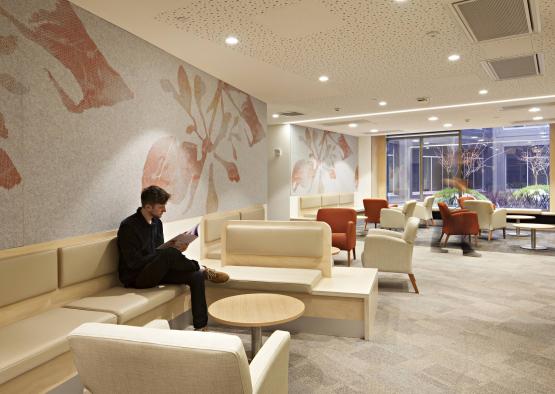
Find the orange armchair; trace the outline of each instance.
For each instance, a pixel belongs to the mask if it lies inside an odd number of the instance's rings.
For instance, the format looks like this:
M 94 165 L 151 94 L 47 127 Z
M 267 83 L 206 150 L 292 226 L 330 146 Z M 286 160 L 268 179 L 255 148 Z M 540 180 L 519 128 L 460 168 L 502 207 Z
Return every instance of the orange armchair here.
M 443 246 L 446 246 L 450 235 L 461 235 L 463 236 L 468 235 L 470 239 L 473 234 L 475 237 L 475 242 L 477 246 L 480 231 L 477 214 L 463 209 L 459 209 L 450 211 L 446 204 L 440 201 L 438 205 L 443 223 L 442 232 L 439 242 L 441 243 L 444 234 L 447 235 Z
M 355 209 L 343 208 L 320 208 L 317 213 L 317 221 L 321 221 L 326 223 L 331 227 L 332 235 L 332 246 L 347 251 L 348 259 L 348 266 L 350 266 L 351 258 L 351 249 L 353 253 L 353 259 L 356 259 L 356 253 L 355 249 L 356 245 L 356 225 L 357 215 Z
M 462 196 L 457 199 L 458 203 L 460 208 L 462 209 L 466 208 L 464 206 L 464 202 L 470 200 L 476 200 L 476 198 L 472 196 L 468 195 L 466 196 Z
M 374 223 L 376 228 L 378 223 L 380 223 L 380 212 L 382 208 L 389 208 L 388 201 L 384 199 L 363 199 L 363 203 L 366 217 L 365 222 L 365 226 L 364 230 L 366 231 L 368 223 Z

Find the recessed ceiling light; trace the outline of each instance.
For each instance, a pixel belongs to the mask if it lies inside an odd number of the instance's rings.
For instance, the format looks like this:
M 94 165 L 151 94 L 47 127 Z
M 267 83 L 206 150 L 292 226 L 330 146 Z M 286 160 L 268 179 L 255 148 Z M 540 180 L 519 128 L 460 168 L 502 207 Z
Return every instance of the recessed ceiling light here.
M 322 82 L 327 82 L 329 79 L 329 77 L 325 75 L 323 75 L 319 77 L 319 81 Z
M 274 118 L 279 118 L 279 114 L 275 113 L 271 116 Z
M 533 107 L 529 109 L 529 112 L 533 113 L 540 112 L 541 110 L 541 109 L 537 107 Z
M 232 46 L 238 44 L 239 40 L 235 37 L 233 36 L 229 36 L 225 39 L 225 43 Z
M 453 54 L 449 56 L 448 55 L 448 60 L 452 62 L 454 62 L 460 60 L 461 56 L 457 54 Z
M 351 128 L 355 128 L 359 125 L 355 123 L 354 123 L 350 123 L 347 125 Z
M 544 119 L 543 116 L 536 116 L 534 117 L 533 118 L 534 121 L 539 121 Z
M 379 106 L 386 106 L 387 104 L 387 102 L 385 101 L 381 101 L 377 104 L 379 104 Z
M 444 126 L 442 127 L 448 128 L 453 126 L 453 124 L 451 123 L 446 123 L 442 125 Z
M 439 118 L 436 116 L 432 116 L 427 119 L 430 121 L 437 121 Z
M 485 95 L 488 94 L 488 90 L 487 89 L 483 89 L 479 91 L 480 96 L 481 95 Z
M 371 129 L 370 131 L 371 133 L 375 133 L 379 131 L 378 129 Z

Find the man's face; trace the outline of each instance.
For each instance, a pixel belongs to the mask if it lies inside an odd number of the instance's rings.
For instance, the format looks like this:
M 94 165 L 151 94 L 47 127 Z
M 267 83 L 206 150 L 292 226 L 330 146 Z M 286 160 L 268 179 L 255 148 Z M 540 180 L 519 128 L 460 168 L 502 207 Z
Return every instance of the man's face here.
M 146 210 L 152 217 L 159 219 L 161 218 L 164 212 L 166 212 L 165 204 L 156 204 L 152 205 L 148 204 L 144 206 Z

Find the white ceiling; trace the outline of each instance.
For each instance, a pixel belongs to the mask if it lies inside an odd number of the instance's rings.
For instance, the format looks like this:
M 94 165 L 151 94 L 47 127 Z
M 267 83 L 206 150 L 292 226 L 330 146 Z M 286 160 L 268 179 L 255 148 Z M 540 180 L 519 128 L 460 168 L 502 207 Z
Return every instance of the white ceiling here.
M 285 120 L 301 120 L 357 114 L 374 114 L 354 130 L 342 125 L 322 126 L 332 121 L 311 122 L 310 125 L 351 134 L 361 134 L 375 128 L 382 132 L 401 131 L 410 132 L 444 130 L 443 123 L 453 123 L 450 129 L 509 125 L 513 122 L 531 120 L 533 115 L 524 108 L 500 111 L 501 106 L 555 102 L 555 97 L 547 99 L 416 112 L 374 115 L 381 112 L 550 95 L 555 95 L 555 0 L 537 0 L 542 28 L 541 33 L 518 38 L 479 44 L 471 43 L 449 7 L 452 0 L 408 0 L 402 3 L 391 0 L 358 0 L 346 1 L 324 0 L 162 0 L 152 1 L 122 0 L 71 0 L 76 4 L 142 38 L 193 65 L 253 95 L 268 103 L 269 123 L 282 123 L 286 118 L 273 119 L 269 116 L 274 112 L 297 111 L 307 115 Z M 489 78 L 480 64 L 482 60 L 535 53 L 544 53 L 545 76 L 497 82 Z M 555 119 L 555 105 L 542 107 L 541 115 L 548 119 Z M 235 35 L 241 41 L 234 47 L 225 46 L 224 39 L 229 35 Z M 453 53 L 461 54 L 461 60 L 455 63 L 447 62 L 447 56 Z M 430 97 L 430 103 L 424 105 L 417 102 L 416 97 Z M 330 81 L 322 84 L 317 78 L 322 74 L 329 75 Z M 488 96 L 478 96 L 479 89 L 489 89 Z M 432 114 L 441 118 L 434 123 L 427 120 Z M 389 102 L 386 107 L 377 106 L 380 99 Z M 434 38 L 427 33 L 431 31 L 439 32 Z

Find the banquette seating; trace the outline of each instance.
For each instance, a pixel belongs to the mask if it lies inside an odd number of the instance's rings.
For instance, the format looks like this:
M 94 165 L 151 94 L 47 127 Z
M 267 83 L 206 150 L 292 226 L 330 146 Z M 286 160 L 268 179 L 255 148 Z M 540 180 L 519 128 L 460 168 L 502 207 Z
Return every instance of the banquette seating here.
M 83 323 L 88 322 L 141 325 L 155 318 L 172 319 L 190 308 L 190 298 L 188 288 L 179 286 L 165 286 L 153 289 L 139 290 L 122 288 L 117 279 L 117 249 L 115 236 L 113 232 L 102 235 L 65 240 L 59 245 L 52 243 L 3 251 L 0 260 L 0 391 L 9 393 L 42 392 L 58 385 L 75 374 L 75 370 L 66 338 L 67 334 Z
M 321 208 L 354 208 L 354 193 L 337 193 L 333 194 L 322 194 L 302 196 L 298 197 L 298 208 L 299 218 L 311 219 L 315 219 L 318 211 Z
M 161 392 L 287 394 L 288 388 L 289 332 L 275 331 L 266 341 L 249 365 L 240 337 L 221 333 L 170 330 L 167 321 L 156 320 L 143 327 L 95 323 L 87 323 L 72 331 L 68 338 L 80 378 L 87 392 L 96 394 L 113 393 L 124 393 L 147 394 Z M 122 380 L 122 375 L 133 378 Z
M 203 259 L 202 264 L 227 272 L 231 277 L 227 283 L 219 285 L 207 283 L 206 293 L 209 304 L 221 298 L 238 294 L 262 291 L 269 291 L 294 296 L 305 303 L 304 317 L 356 322 L 362 337 L 369 340 L 372 332 L 377 300 L 377 269 L 349 267 L 333 267 L 331 255 L 331 229 L 326 223 L 314 221 L 229 221 L 224 223 L 222 233 L 222 248 L 221 259 Z
M 221 234 L 223 223 L 228 220 L 266 220 L 266 214 L 264 205 L 254 205 L 249 207 L 237 210 L 212 213 L 203 216 L 200 225 L 201 257 L 206 258 L 219 259 L 221 252 Z

